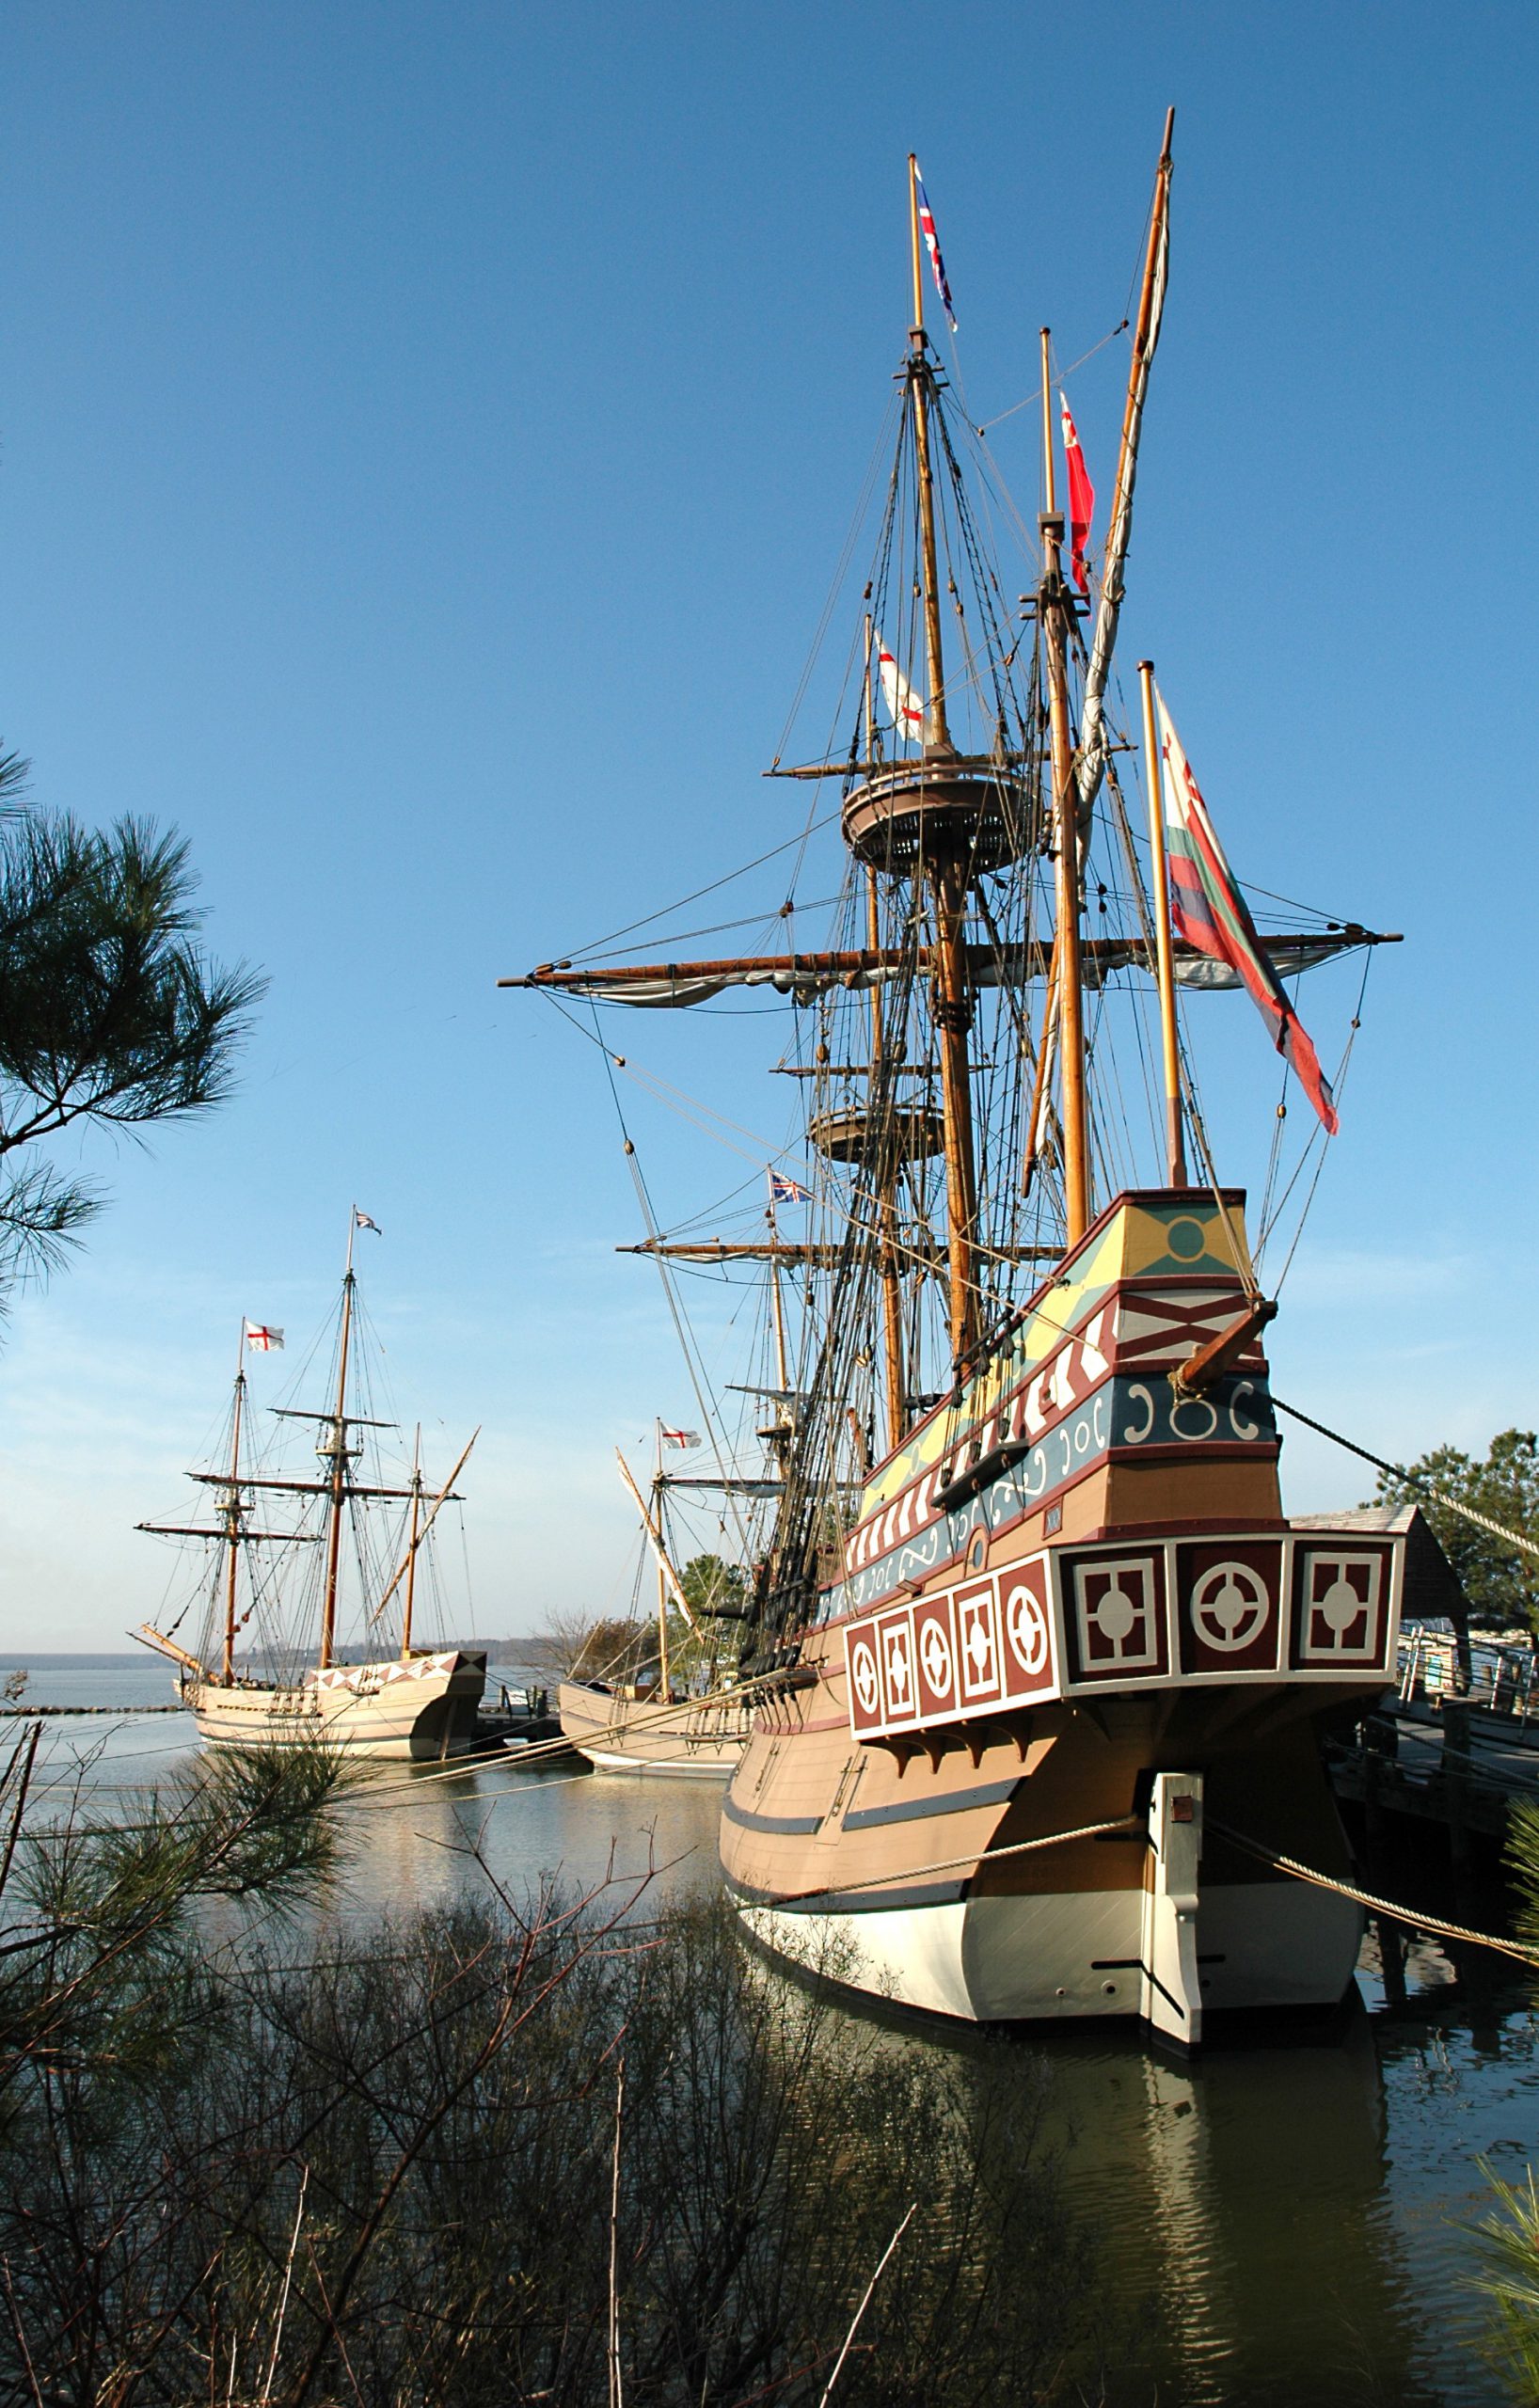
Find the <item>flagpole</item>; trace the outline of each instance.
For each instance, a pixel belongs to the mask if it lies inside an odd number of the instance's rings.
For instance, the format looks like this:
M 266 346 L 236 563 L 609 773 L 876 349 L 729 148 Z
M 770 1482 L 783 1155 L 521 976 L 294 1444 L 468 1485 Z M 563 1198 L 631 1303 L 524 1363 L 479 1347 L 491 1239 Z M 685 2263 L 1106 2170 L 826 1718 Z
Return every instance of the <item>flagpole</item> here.
M 1168 251 L 1174 107 L 1167 111 L 1156 177 L 1137 315 L 1134 332 L 1117 473 L 1103 560 L 1099 602 L 1085 684 L 1077 784 L 1080 814 L 1088 815 L 1103 774 L 1107 756 L 1103 702 L 1124 591 L 1123 577 L 1130 536 L 1142 417 L 1162 316 Z
M 1057 1022 L 1067 1244 L 1072 1248 L 1084 1235 L 1089 1224 L 1088 1147 L 1085 1077 L 1079 827 L 1068 698 L 1068 598 L 1061 563 L 1063 520 L 1056 511 L 1051 410 L 1051 334 L 1045 326 L 1040 333 L 1043 388 L 1043 489 L 1046 505 L 1040 520 L 1042 578 L 1039 593 L 1039 618 L 1046 642 L 1052 748 L 1056 930 L 1055 947 L 1058 969 Z
M 1187 1184 L 1185 1159 L 1165 822 L 1163 761 L 1156 732 L 1152 663 L 1147 659 L 1138 662 L 1148 786 L 1156 941 L 1157 971 L 1166 1116 L 1166 1182 L 1174 1189 Z
M 918 175 L 916 155 L 911 152 L 908 159 L 910 190 L 912 310 L 911 325 L 914 331 L 923 333 L 923 288 L 918 194 Z

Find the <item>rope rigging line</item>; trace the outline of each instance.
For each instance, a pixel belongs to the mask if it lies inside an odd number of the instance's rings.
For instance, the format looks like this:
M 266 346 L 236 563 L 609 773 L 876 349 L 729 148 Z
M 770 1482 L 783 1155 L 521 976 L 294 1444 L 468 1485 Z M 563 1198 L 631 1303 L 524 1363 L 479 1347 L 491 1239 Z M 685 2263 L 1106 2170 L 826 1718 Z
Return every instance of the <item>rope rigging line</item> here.
M 1402 1485 L 1420 1492 L 1437 1504 L 1539 1561 L 1539 1541 L 1505 1527 L 1459 1499 L 1425 1477 L 1377 1456 L 1299 1409 L 1272 1395 L 1273 1407 L 1321 1434 Z
M 1214 1818 L 1208 1818 L 1206 1828 L 1251 1857 L 1299 1880 L 1339 1895 L 1365 1909 L 1388 1916 L 1417 1930 L 1489 1948 L 1534 1968 L 1539 1968 L 1539 1948 L 1458 1925 L 1367 1892 L 1330 1877 L 1247 1837 Z

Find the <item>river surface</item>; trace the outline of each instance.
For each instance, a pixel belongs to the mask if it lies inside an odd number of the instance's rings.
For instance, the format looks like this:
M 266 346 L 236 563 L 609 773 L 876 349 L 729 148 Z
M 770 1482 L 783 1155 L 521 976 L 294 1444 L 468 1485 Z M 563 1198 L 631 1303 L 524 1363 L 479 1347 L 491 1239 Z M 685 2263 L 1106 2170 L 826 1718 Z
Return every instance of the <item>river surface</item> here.
M 1358 1967 L 1359 2000 L 1323 2040 L 1219 2045 L 1190 2066 L 1161 2056 L 1133 2034 L 1034 2035 L 1018 2042 L 1047 2067 L 1049 2134 L 1065 2154 L 1071 2196 L 1095 2242 L 1108 2311 L 1120 2321 L 1113 2400 L 1168 2408 L 1495 2408 L 1511 2397 L 1479 2353 L 1482 2305 L 1468 2286 L 1480 2261 L 1465 2227 L 1491 2207 L 1480 2160 L 1510 2180 L 1539 2156 L 1539 2020 L 1520 1969 L 1485 1952 L 1461 1951 L 1457 1965 L 1430 1941 L 1413 1941 L 1404 1963 L 1404 1997 L 1388 1998 L 1372 1934 Z M 338 1906 L 362 1918 L 443 1902 L 494 1880 L 520 1895 L 545 1872 L 584 1888 L 653 1877 L 652 1896 L 714 1883 L 717 1783 L 575 1771 L 567 1762 L 536 1772 L 492 1761 L 461 1770 L 380 1766 L 345 1807 L 351 1850 Z M 170 1694 L 158 1668 L 83 1667 L 32 1671 L 26 1703 L 122 1706 L 121 1715 L 48 1717 L 38 1766 L 41 1795 L 60 1806 L 77 1782 L 126 1820 L 150 1788 L 193 1761 L 191 1718 L 141 1711 Z

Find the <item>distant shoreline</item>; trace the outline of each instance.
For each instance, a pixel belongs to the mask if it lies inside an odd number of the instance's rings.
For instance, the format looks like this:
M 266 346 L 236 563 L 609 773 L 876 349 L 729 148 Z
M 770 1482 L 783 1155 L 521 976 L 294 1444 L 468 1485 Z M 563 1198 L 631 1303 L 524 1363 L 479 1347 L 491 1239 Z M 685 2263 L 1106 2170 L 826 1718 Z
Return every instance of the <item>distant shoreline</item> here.
M 147 1648 L 126 1652 L 31 1652 L 0 1650 L 0 1673 L 16 1669 L 31 1671 L 89 1670 L 156 1669 L 158 1658 Z M 517 1664 L 522 1661 L 522 1651 L 533 1643 L 530 1639 L 475 1639 L 443 1641 L 444 1647 L 486 1654 L 491 1661 Z M 355 1650 L 343 1651 L 339 1660 L 353 1660 Z

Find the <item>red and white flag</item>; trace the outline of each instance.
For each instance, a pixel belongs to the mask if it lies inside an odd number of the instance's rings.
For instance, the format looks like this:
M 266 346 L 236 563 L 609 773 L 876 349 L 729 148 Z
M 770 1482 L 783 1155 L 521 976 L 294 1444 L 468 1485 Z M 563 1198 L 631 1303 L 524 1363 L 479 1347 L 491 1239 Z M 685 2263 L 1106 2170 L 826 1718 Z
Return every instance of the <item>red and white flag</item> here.
M 877 642 L 877 660 L 882 693 L 896 731 L 916 741 L 923 740 L 925 705 L 898 667 L 895 657 L 879 635 Z
M 1062 432 L 1067 464 L 1070 501 L 1071 562 L 1073 578 L 1082 593 L 1088 593 L 1088 576 L 1085 553 L 1092 520 L 1095 497 L 1073 420 L 1066 400 L 1060 391 Z
M 659 1424 L 658 1433 L 661 1443 L 666 1446 L 686 1450 L 696 1449 L 702 1444 L 700 1434 L 681 1429 L 671 1429 Z
M 247 1348 L 254 1352 L 265 1352 L 283 1349 L 284 1344 L 284 1330 L 271 1325 L 254 1323 L 247 1320 L 245 1323 L 245 1341 Z
M 1314 1047 L 1289 997 L 1244 901 L 1162 696 L 1155 689 L 1163 754 L 1167 864 L 1177 937 L 1233 974 L 1252 998 L 1266 1023 L 1273 1043 L 1296 1076 L 1328 1136 L 1337 1133 L 1339 1123 L 1331 1089 L 1322 1071 Z

